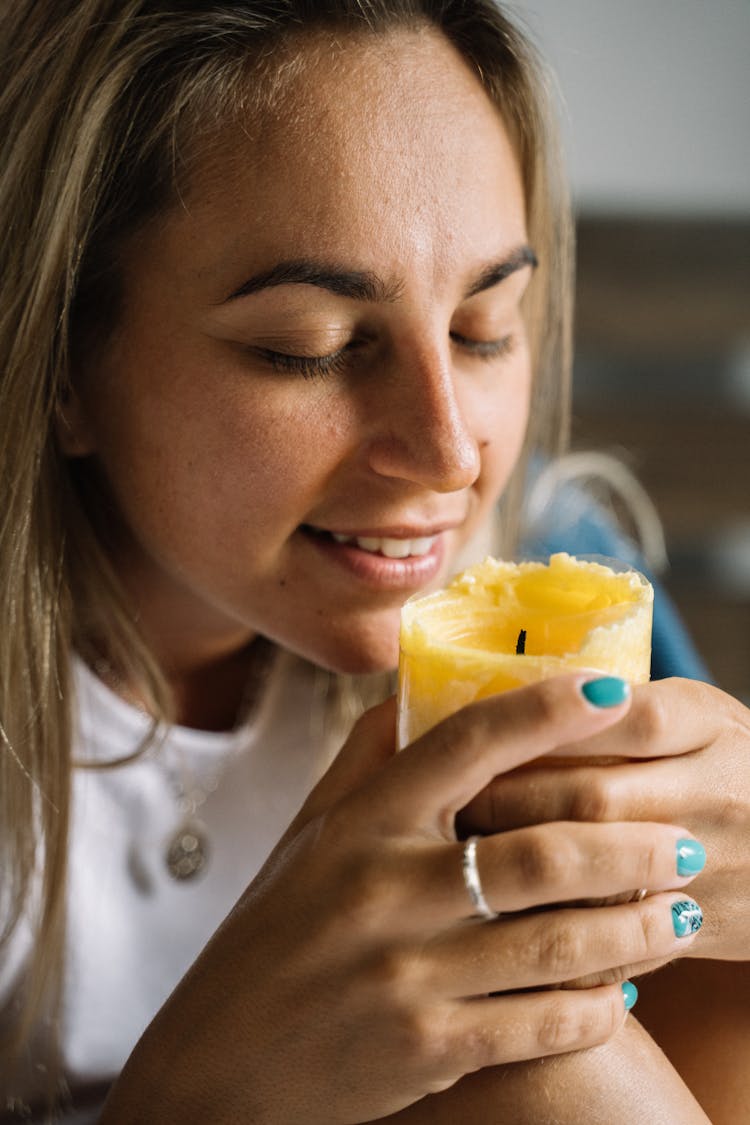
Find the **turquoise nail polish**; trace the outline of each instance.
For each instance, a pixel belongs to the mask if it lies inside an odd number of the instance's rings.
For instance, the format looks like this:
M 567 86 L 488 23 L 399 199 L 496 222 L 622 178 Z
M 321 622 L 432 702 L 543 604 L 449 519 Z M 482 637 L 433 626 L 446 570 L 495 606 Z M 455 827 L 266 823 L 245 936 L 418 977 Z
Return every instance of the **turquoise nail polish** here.
M 588 702 L 597 707 L 602 708 L 614 707 L 622 703 L 629 697 L 630 689 L 627 682 L 618 677 L 607 676 L 588 681 L 582 685 L 581 691 Z
M 703 915 L 700 906 L 693 900 L 687 899 L 673 903 L 671 909 L 674 932 L 677 937 L 684 937 L 696 932 L 700 929 L 703 923 Z
M 635 1004 L 638 998 L 638 990 L 635 984 L 630 981 L 624 981 L 621 985 L 623 996 L 624 1004 L 627 1011 L 631 1010 Z
M 706 850 L 699 841 L 688 838 L 678 839 L 676 846 L 677 858 L 677 875 L 682 876 L 691 876 L 696 875 L 703 870 L 706 860 Z

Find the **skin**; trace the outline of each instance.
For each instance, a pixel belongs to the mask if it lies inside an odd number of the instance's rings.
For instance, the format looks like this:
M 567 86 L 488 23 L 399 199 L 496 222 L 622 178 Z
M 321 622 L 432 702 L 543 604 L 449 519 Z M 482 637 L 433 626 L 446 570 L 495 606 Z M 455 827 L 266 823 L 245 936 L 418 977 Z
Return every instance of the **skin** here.
M 256 133 L 229 129 L 195 170 L 181 203 L 134 237 L 124 251 L 125 302 L 113 337 L 80 378 L 63 420 L 67 453 L 96 458 L 120 510 L 115 562 L 174 689 L 182 722 L 226 726 L 236 713 L 239 676 L 248 644 L 258 632 L 337 671 L 376 671 L 394 666 L 404 571 L 326 554 L 304 528 L 404 538 L 428 527 L 440 533 L 428 583 L 438 584 L 481 528 L 507 480 L 523 443 L 531 379 L 521 300 L 532 271 L 517 255 L 527 241 L 520 176 L 503 123 L 465 63 L 435 32 L 393 34 L 386 42 L 346 40 L 338 63 L 311 52 Z M 625 1016 L 619 984 L 625 965 L 643 969 L 685 953 L 697 939 L 674 937 L 670 909 L 691 881 L 675 875 L 675 841 L 689 832 L 678 817 L 610 823 L 526 823 L 481 840 L 479 860 L 486 896 L 505 913 L 492 924 L 470 919 L 454 823 L 461 808 L 481 819 L 482 793 L 521 763 L 625 729 L 634 741 L 642 704 L 595 709 L 581 695 L 582 673 L 484 701 L 450 718 L 401 755 L 394 754 L 392 703 L 367 714 L 278 847 L 138 1044 L 100 1119 L 109 1125 L 136 1120 L 345 1124 L 404 1114 L 403 1121 L 456 1119 L 456 1103 L 477 1121 L 539 1121 L 539 1056 L 566 1055 L 545 1090 L 558 1122 L 580 1121 L 580 1083 L 592 1081 L 590 1048 L 612 1040 L 599 1057 L 590 1114 L 639 1065 L 645 1119 L 703 1123 L 706 1116 L 649 1038 L 635 1030 L 618 1037 Z M 388 292 L 356 298 L 297 281 L 237 295 L 249 278 L 298 258 L 379 275 Z M 267 351 L 311 357 L 344 349 L 326 377 L 304 378 L 295 364 L 269 362 Z M 654 893 L 645 902 L 590 910 L 573 903 L 645 885 Z M 475 292 L 489 265 L 517 263 L 505 279 Z M 527 908 L 558 903 L 564 909 L 540 913 Z M 597 987 L 559 989 L 576 978 Z
M 487 1125 L 606 1125 L 646 1122 L 650 1125 L 709 1125 L 709 1118 L 704 1114 L 660 1049 L 632 1016 L 609 1043 L 580 1052 L 486 1070 L 465 1079 L 439 1098 L 429 1097 L 400 1114 L 385 1119 L 392 1125 L 452 1125 L 461 1120 L 481 1121 Z

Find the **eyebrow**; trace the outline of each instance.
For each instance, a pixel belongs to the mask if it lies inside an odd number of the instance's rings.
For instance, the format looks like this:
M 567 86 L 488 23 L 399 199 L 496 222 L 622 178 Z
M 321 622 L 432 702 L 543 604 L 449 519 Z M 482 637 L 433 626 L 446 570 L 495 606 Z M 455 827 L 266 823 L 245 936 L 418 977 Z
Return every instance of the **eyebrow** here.
M 383 303 L 391 303 L 398 299 L 403 288 L 400 282 L 388 282 L 371 271 L 348 270 L 307 259 L 297 259 L 281 262 L 250 277 L 226 299 L 225 303 L 272 287 L 289 284 L 304 284 L 317 286 L 340 296 L 360 301 Z M 501 260 L 485 267 L 466 292 L 466 299 L 492 287 L 525 266 L 537 267 L 537 258 L 530 246 L 524 245 L 513 250 Z
M 526 266 L 538 267 L 538 259 L 530 246 L 524 245 L 514 250 L 502 260 L 485 267 L 466 293 L 467 298 L 473 296 L 490 288 L 506 279 L 510 275 Z

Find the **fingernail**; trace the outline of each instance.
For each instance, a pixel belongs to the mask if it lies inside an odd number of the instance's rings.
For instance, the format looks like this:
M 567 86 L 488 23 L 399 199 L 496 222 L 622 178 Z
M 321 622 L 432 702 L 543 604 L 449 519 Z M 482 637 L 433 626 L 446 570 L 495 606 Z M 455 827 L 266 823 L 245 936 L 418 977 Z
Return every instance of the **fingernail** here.
M 696 875 L 703 870 L 706 860 L 706 852 L 704 847 L 699 841 L 688 838 L 678 839 L 676 846 L 677 860 L 677 875 L 682 876 L 689 876 Z
M 622 703 L 628 698 L 630 691 L 628 683 L 619 677 L 608 676 L 585 682 L 582 686 L 581 690 L 586 700 L 594 706 L 601 708 L 613 707 Z
M 698 931 L 703 923 L 703 916 L 701 908 L 694 900 L 686 899 L 673 903 L 671 909 L 674 932 L 677 937 L 685 937 Z
M 626 1011 L 632 1010 L 638 998 L 638 990 L 635 984 L 630 981 L 624 981 L 621 985 L 624 1003 Z

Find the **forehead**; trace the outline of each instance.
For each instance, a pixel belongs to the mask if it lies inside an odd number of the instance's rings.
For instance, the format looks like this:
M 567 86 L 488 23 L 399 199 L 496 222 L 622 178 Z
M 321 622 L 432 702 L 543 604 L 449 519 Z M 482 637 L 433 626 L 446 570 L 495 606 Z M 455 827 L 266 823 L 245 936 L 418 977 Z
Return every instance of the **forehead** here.
M 299 257 L 325 253 L 347 256 L 354 240 L 366 245 L 380 258 L 446 251 L 460 235 L 468 251 L 479 256 L 525 240 L 523 189 L 516 156 L 500 114 L 467 61 L 439 31 L 427 27 L 379 34 L 314 35 L 290 47 L 266 84 L 268 96 L 262 108 L 224 126 L 192 160 L 189 179 L 179 204 L 160 226 L 163 235 L 188 236 L 194 252 L 207 251 L 205 269 L 243 268 L 251 241 L 253 257 L 262 263 L 278 255 L 280 239 Z M 487 230 L 489 212 L 496 229 Z

